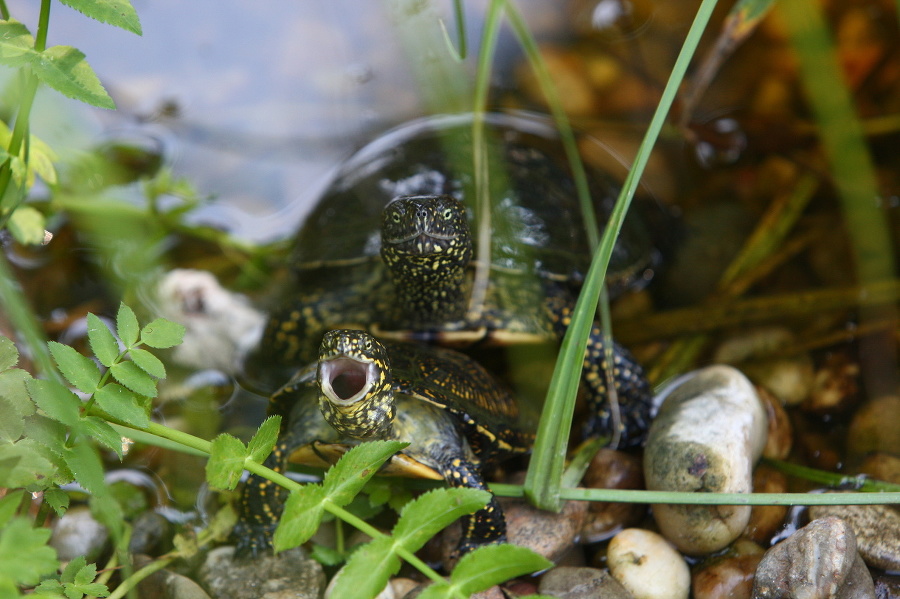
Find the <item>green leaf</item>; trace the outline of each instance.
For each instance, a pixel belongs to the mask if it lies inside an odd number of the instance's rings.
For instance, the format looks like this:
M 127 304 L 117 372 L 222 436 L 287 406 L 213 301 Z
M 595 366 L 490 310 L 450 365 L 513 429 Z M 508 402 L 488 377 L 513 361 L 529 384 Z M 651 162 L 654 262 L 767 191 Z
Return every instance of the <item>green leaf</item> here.
M 0 420 L 0 441 L 14 442 L 22 436 L 26 418 L 35 412 L 35 406 L 27 394 L 25 383 L 29 376 L 25 371 L 14 369 L 0 373 Z
M 319 484 L 307 484 L 300 489 L 291 493 L 285 503 L 283 514 L 274 535 L 273 546 L 276 551 L 283 551 L 297 546 L 309 540 L 318 529 L 324 513 L 324 503 L 326 499 L 325 489 Z
M 248 444 L 250 459 L 258 463 L 262 463 L 268 456 L 271 452 L 277 440 L 280 428 L 281 420 L 280 416 L 277 415 L 269 417 L 264 421 Z
M 18 509 L 22 502 L 25 491 L 23 490 L 17 490 L 9 493 L 0 499 L 0 530 L 15 516 Z
M 162 318 L 158 318 L 145 326 L 141 331 L 141 342 L 155 348 L 160 349 L 172 347 L 181 343 L 183 339 L 185 331 L 185 326 L 172 322 Z
M 46 221 L 42 213 L 30 206 L 20 206 L 11 214 L 8 224 L 9 229 L 15 239 L 23 245 L 39 245 L 44 242 Z
M 9 579 L 23 585 L 32 586 L 37 584 L 42 576 L 54 573 L 59 566 L 55 550 L 46 544 L 52 531 L 45 528 L 34 528 L 28 520 L 23 518 L 16 518 L 0 530 L 0 580 Z
M 148 351 L 138 348 L 134 348 L 128 351 L 132 361 L 144 371 L 149 374 L 157 378 L 166 378 L 166 371 L 164 365 L 158 358 Z
M 104 472 L 102 463 L 95 449 L 82 439 L 78 441 L 75 445 L 64 452 L 63 457 L 70 470 L 74 473 L 76 481 L 83 487 L 93 494 L 98 494 L 104 492 Z
M 77 428 L 80 419 L 79 412 L 82 404 L 78 397 L 68 389 L 56 381 L 32 379 L 25 382 L 31 396 L 39 408 L 45 412 L 49 417 L 73 428 Z
M 124 303 L 121 303 L 117 313 L 116 323 L 117 333 L 123 344 L 129 349 L 136 345 L 139 339 L 140 329 L 138 321 L 132 309 Z
M 109 449 L 115 452 L 120 459 L 122 459 L 124 450 L 122 444 L 122 437 L 104 420 L 95 416 L 89 416 L 82 419 L 81 425 L 79 431 L 83 434 L 97 441 Z
M 18 363 L 19 354 L 15 345 L 11 340 L 4 336 L 0 336 L 0 371 L 4 371 L 13 368 Z
M 109 383 L 98 389 L 95 396 L 98 406 L 108 415 L 118 421 L 140 428 L 146 428 L 149 424 L 149 403 L 141 396 L 126 388 L 114 383 Z
M 60 576 L 60 582 L 64 583 L 69 582 L 74 582 L 76 578 L 76 573 L 87 565 L 85 556 L 78 556 L 69 562 L 64 569 Z M 96 574 L 96 567 L 94 572 Z M 94 579 L 92 577 L 89 581 Z
M 461 516 L 475 511 L 485 506 L 491 498 L 491 494 L 487 491 L 465 488 L 443 488 L 433 490 L 422 495 L 405 506 L 392 532 L 397 543 L 414 552 L 421 548 L 431 537 Z
M 509 544 L 499 544 L 482 546 L 461 558 L 451 573 L 451 585 L 467 596 L 477 593 L 516 577 L 553 567 L 552 562 L 527 548 Z
M 219 435 L 212 441 L 210 457 L 206 466 L 206 478 L 211 487 L 222 490 L 233 490 L 238 483 L 243 470 L 244 461 L 248 455 L 248 450 L 240 440 L 230 435 L 224 433 Z
M 129 361 L 115 363 L 110 369 L 114 378 L 126 387 L 137 393 L 151 398 L 157 395 L 156 381 L 134 363 Z
M 35 449 L 35 443 L 29 439 L 23 439 L 16 443 L 0 444 L 0 480 L 4 486 L 12 488 L 29 486 L 42 479 L 52 476 L 55 472 L 55 466 Z
M 103 87 L 93 70 L 87 62 L 82 52 L 70 46 L 53 46 L 40 53 L 36 59 L 31 62 L 32 70 L 39 80 L 66 96 L 100 108 L 115 109 L 115 104 Z
M 371 441 L 351 448 L 333 467 L 326 472 L 322 484 L 330 500 L 338 506 L 344 506 L 351 502 L 367 482 L 378 470 L 384 462 L 396 453 L 408 445 L 408 443 L 393 441 Z
M 15 68 L 25 65 L 31 62 L 37 54 L 34 49 L 35 41 L 24 24 L 14 20 L 0 21 L 0 64 Z
M 138 35 L 142 34 L 141 26 L 136 11 L 128 0 L 59 0 L 63 3 L 77 10 L 87 16 L 98 21 L 118 27 Z
M 69 495 L 65 492 L 58 488 L 54 487 L 44 490 L 44 501 L 48 503 L 53 509 L 57 516 L 61 516 L 69 506 Z
M 30 135 L 30 146 L 28 150 L 28 165 L 32 173 L 30 179 L 33 179 L 33 173 L 37 173 L 49 185 L 57 185 L 57 175 L 55 167 L 58 157 L 49 145 L 35 135 Z M 33 185 L 33 181 L 31 181 L 29 187 Z M 24 157 L 24 147 L 23 149 L 23 159 Z
M 394 540 L 389 537 L 382 537 L 373 540 L 357 550 L 351 555 L 346 564 L 338 573 L 334 579 L 331 597 L 374 597 L 384 589 L 390 577 L 399 570 L 401 563 L 394 551 Z
M 321 545 L 317 543 L 313 543 L 310 552 L 310 557 L 325 566 L 336 566 L 340 564 L 344 561 L 344 555 L 340 552 L 334 549 Z
M 48 346 L 64 377 L 74 386 L 83 392 L 89 394 L 94 393 L 102 375 L 96 364 L 89 358 L 81 354 L 73 348 L 54 341 L 49 341 Z
M 119 347 L 117 342 L 111 331 L 101 319 L 92 313 L 88 313 L 87 317 L 88 329 L 88 336 L 91 349 L 102 364 L 108 368 L 114 364 L 119 355 Z

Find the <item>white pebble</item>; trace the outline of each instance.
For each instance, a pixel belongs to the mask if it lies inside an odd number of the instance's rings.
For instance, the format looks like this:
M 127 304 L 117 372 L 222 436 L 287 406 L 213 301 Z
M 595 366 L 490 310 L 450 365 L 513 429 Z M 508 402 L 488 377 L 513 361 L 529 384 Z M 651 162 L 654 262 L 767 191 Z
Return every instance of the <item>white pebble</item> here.
M 607 561 L 611 574 L 637 599 L 687 599 L 690 587 L 690 572 L 684 558 L 659 534 L 644 529 L 630 528 L 619 532 L 610 542 L 607 553 Z

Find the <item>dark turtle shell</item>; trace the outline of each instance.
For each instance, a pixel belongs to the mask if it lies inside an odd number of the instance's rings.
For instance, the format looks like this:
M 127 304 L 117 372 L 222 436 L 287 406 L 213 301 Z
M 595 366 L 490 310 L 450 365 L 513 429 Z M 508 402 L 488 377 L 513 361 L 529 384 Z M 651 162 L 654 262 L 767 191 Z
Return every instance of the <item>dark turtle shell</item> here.
M 381 215 L 386 204 L 400 195 L 451 195 L 466 204 L 476 241 L 477 231 L 473 169 L 472 114 L 427 117 L 400 126 L 367 145 L 343 164 L 295 238 L 294 260 L 301 283 L 323 275 L 319 268 L 326 267 L 328 278 L 341 279 L 340 267 L 379 258 Z M 523 271 L 579 282 L 589 266 L 591 255 L 582 212 L 562 145 L 552 124 L 545 119 L 523 114 L 487 114 L 485 126 L 491 205 L 491 265 L 504 270 Z M 651 265 L 655 256 L 645 230 L 637 219 L 628 217 L 610 263 L 608 282 L 612 290 L 620 289 Z M 607 174 L 588 168 L 589 185 L 600 230 L 604 227 L 618 193 L 618 185 Z

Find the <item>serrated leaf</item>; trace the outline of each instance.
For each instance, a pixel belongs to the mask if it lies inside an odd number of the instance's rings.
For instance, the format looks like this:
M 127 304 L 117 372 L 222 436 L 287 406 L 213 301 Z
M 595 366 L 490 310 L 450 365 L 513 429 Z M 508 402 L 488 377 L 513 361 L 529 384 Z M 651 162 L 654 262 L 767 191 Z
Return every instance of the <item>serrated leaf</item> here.
M 136 345 L 138 341 L 140 332 L 140 327 L 137 318 L 131 308 L 124 303 L 120 303 L 116 319 L 116 327 L 118 336 L 127 349 Z
M 34 413 L 35 409 L 35 405 L 28 393 L 26 383 L 32 379 L 31 375 L 27 372 L 23 370 L 14 368 L 0 372 L 0 396 L 6 399 L 9 403 L 12 412 L 4 412 L 8 417 L 12 414 L 22 419 L 27 417 Z
M 24 518 L 15 518 L 0 530 L 0 579 L 12 580 L 22 585 L 33 586 L 37 584 L 42 576 L 54 573 L 59 566 L 54 549 L 47 545 L 51 533 L 50 529 L 33 527 L 30 521 Z
M 212 441 L 210 457 L 206 466 L 206 475 L 207 481 L 211 487 L 222 490 L 233 490 L 238 483 L 243 470 L 244 461 L 248 455 L 248 450 L 240 440 L 230 435 L 224 433 L 219 435 Z
M 275 551 L 283 551 L 297 546 L 309 540 L 318 529 L 324 513 L 325 490 L 319 484 L 307 484 L 301 489 L 291 493 L 285 503 L 283 513 L 273 537 L 273 544 Z
M 464 595 L 472 595 L 516 577 L 553 567 L 553 563 L 542 556 L 527 548 L 509 544 L 484 545 L 463 556 L 451 572 L 451 586 L 456 588 Z
M 22 501 L 24 494 L 24 490 L 18 490 L 16 491 L 12 491 L 0 499 L 0 529 L 2 529 L 15 515 Z
M 89 394 L 94 393 L 102 375 L 98 367 L 91 359 L 84 356 L 72 347 L 51 341 L 47 343 L 51 353 L 61 372 L 68 382 L 83 392 Z
M 88 585 L 96 578 L 97 571 L 96 564 L 83 564 L 82 567 L 77 570 L 73 582 L 77 585 L 81 586 Z
M 26 420 L 25 427 L 25 437 L 32 440 L 53 452 L 60 458 L 62 455 L 62 449 L 65 443 L 67 434 L 67 428 L 63 422 L 36 414 Z
M 106 527 L 114 538 L 121 539 L 123 535 L 125 518 L 124 513 L 119 503 L 114 499 L 110 493 L 95 493 L 90 497 L 89 504 L 91 514 L 95 519 Z
M 310 557 L 325 566 L 336 566 L 344 561 L 344 555 L 340 552 L 334 549 L 321 545 L 317 543 L 313 543 L 310 552 Z
M 13 444 L 0 444 L 0 480 L 3 486 L 12 488 L 29 486 L 42 479 L 53 475 L 56 467 L 39 452 L 35 451 L 35 444 L 28 439 L 23 439 Z
M 268 456 L 271 452 L 278 438 L 281 422 L 281 416 L 275 415 L 267 418 L 262 424 L 249 442 L 248 445 L 250 459 L 258 463 L 262 463 Z
M 149 425 L 149 406 L 144 397 L 136 394 L 132 391 L 114 383 L 108 383 L 96 391 L 95 398 L 100 409 L 111 417 L 121 422 L 143 429 Z
M 74 582 L 76 579 L 76 575 L 86 564 L 86 560 L 85 556 L 78 556 L 70 561 L 63 570 L 60 576 L 60 581 L 64 583 L 69 582 Z M 94 579 L 92 577 L 89 581 Z
M 94 72 L 85 59 L 85 55 L 79 50 L 70 46 L 52 46 L 39 54 L 31 63 L 32 71 L 40 81 L 66 96 L 100 108 L 115 109 L 115 104 L 105 90 Z
M 141 26 L 136 11 L 128 0 L 59 0 L 69 6 L 89 17 L 98 21 L 118 27 L 138 35 L 142 34 Z
M 24 245 L 39 245 L 43 243 L 45 235 L 45 229 L 46 223 L 44 215 L 34 208 L 30 206 L 21 206 L 13 211 L 8 222 L 9 230 L 17 241 Z
M 162 349 L 172 347 L 181 343 L 183 339 L 185 331 L 185 326 L 162 318 L 158 318 L 146 325 L 141 331 L 141 342 L 153 348 Z
M 413 552 L 419 549 L 438 532 L 463 515 L 470 514 L 486 505 L 491 500 L 491 493 L 482 490 L 466 488 L 443 488 L 430 491 L 420 496 L 405 506 L 392 532 L 397 542 Z
M 71 391 L 56 381 L 31 379 L 26 382 L 29 393 L 37 406 L 51 418 L 73 428 L 78 426 L 80 418 L 79 413 L 81 402 Z
M 15 20 L 0 21 L 0 64 L 15 68 L 20 67 L 32 61 L 37 54 L 34 49 L 35 41 L 25 25 Z
M 55 163 L 58 159 L 56 153 L 42 140 L 36 136 L 32 135 L 29 137 L 30 143 L 28 150 L 28 163 L 31 170 L 39 175 L 48 185 L 55 185 L 57 182 L 57 175 L 55 167 Z
M 394 552 L 394 540 L 388 537 L 382 537 L 373 540 L 355 551 L 333 581 L 331 596 L 336 597 L 374 597 L 384 589 L 390 577 L 399 570 L 401 562 Z
M 55 487 L 52 487 L 44 491 L 43 498 L 46 503 L 48 503 L 57 515 L 60 516 L 65 512 L 69 505 L 69 495 L 60 489 Z
M 6 442 L 11 443 L 16 441 L 22 436 L 24 429 L 24 420 L 16 414 L 16 410 L 9 399 L 0 392 L 0 414 L 4 415 L 0 420 L 0 443 Z M 4 488 L 11 485 L 0 483 Z
M 111 331 L 101 319 L 92 313 L 88 313 L 87 317 L 88 329 L 88 336 L 91 349 L 100 362 L 108 368 L 114 364 L 119 354 L 119 347 L 117 342 Z
M 166 371 L 164 365 L 158 358 L 148 351 L 138 348 L 134 348 L 129 351 L 130 357 L 134 363 L 147 373 L 157 378 L 166 378 Z
M 367 482 L 378 470 L 384 462 L 396 453 L 408 445 L 408 443 L 393 441 L 371 441 L 351 448 L 324 476 L 322 484 L 330 500 L 338 506 L 344 506 L 351 502 Z
M 117 381 L 132 391 L 151 398 L 157 395 L 156 381 L 134 363 L 129 361 L 115 363 L 110 369 L 113 376 Z
M 77 482 L 84 488 L 93 494 L 102 493 L 104 489 L 104 470 L 100 459 L 95 449 L 82 439 L 72 447 L 65 450 L 63 454 L 63 459 L 74 475 Z
M 123 456 L 122 437 L 105 421 L 94 416 L 89 416 L 82 419 L 81 425 L 78 430 L 83 434 L 97 441 L 109 449 L 115 452 L 121 460 Z
M 11 340 L 4 336 L 0 336 L 0 371 L 4 371 L 13 368 L 18 363 L 19 354 L 15 345 Z

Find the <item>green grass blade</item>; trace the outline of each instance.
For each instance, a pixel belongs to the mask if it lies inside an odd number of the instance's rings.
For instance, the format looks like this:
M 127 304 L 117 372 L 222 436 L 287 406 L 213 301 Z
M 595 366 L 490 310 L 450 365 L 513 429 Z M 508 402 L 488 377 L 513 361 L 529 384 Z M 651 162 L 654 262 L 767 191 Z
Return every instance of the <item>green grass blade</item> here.
M 701 5 L 677 59 L 644 139 L 641 144 L 595 255 L 574 312 L 572 322 L 565 336 L 540 421 L 534 452 L 525 481 L 525 495 L 537 506 L 546 509 L 560 509 L 560 486 L 584 351 L 615 240 L 622 226 L 625 216 L 653 147 L 702 34 L 716 4 L 716 0 L 704 0 Z

